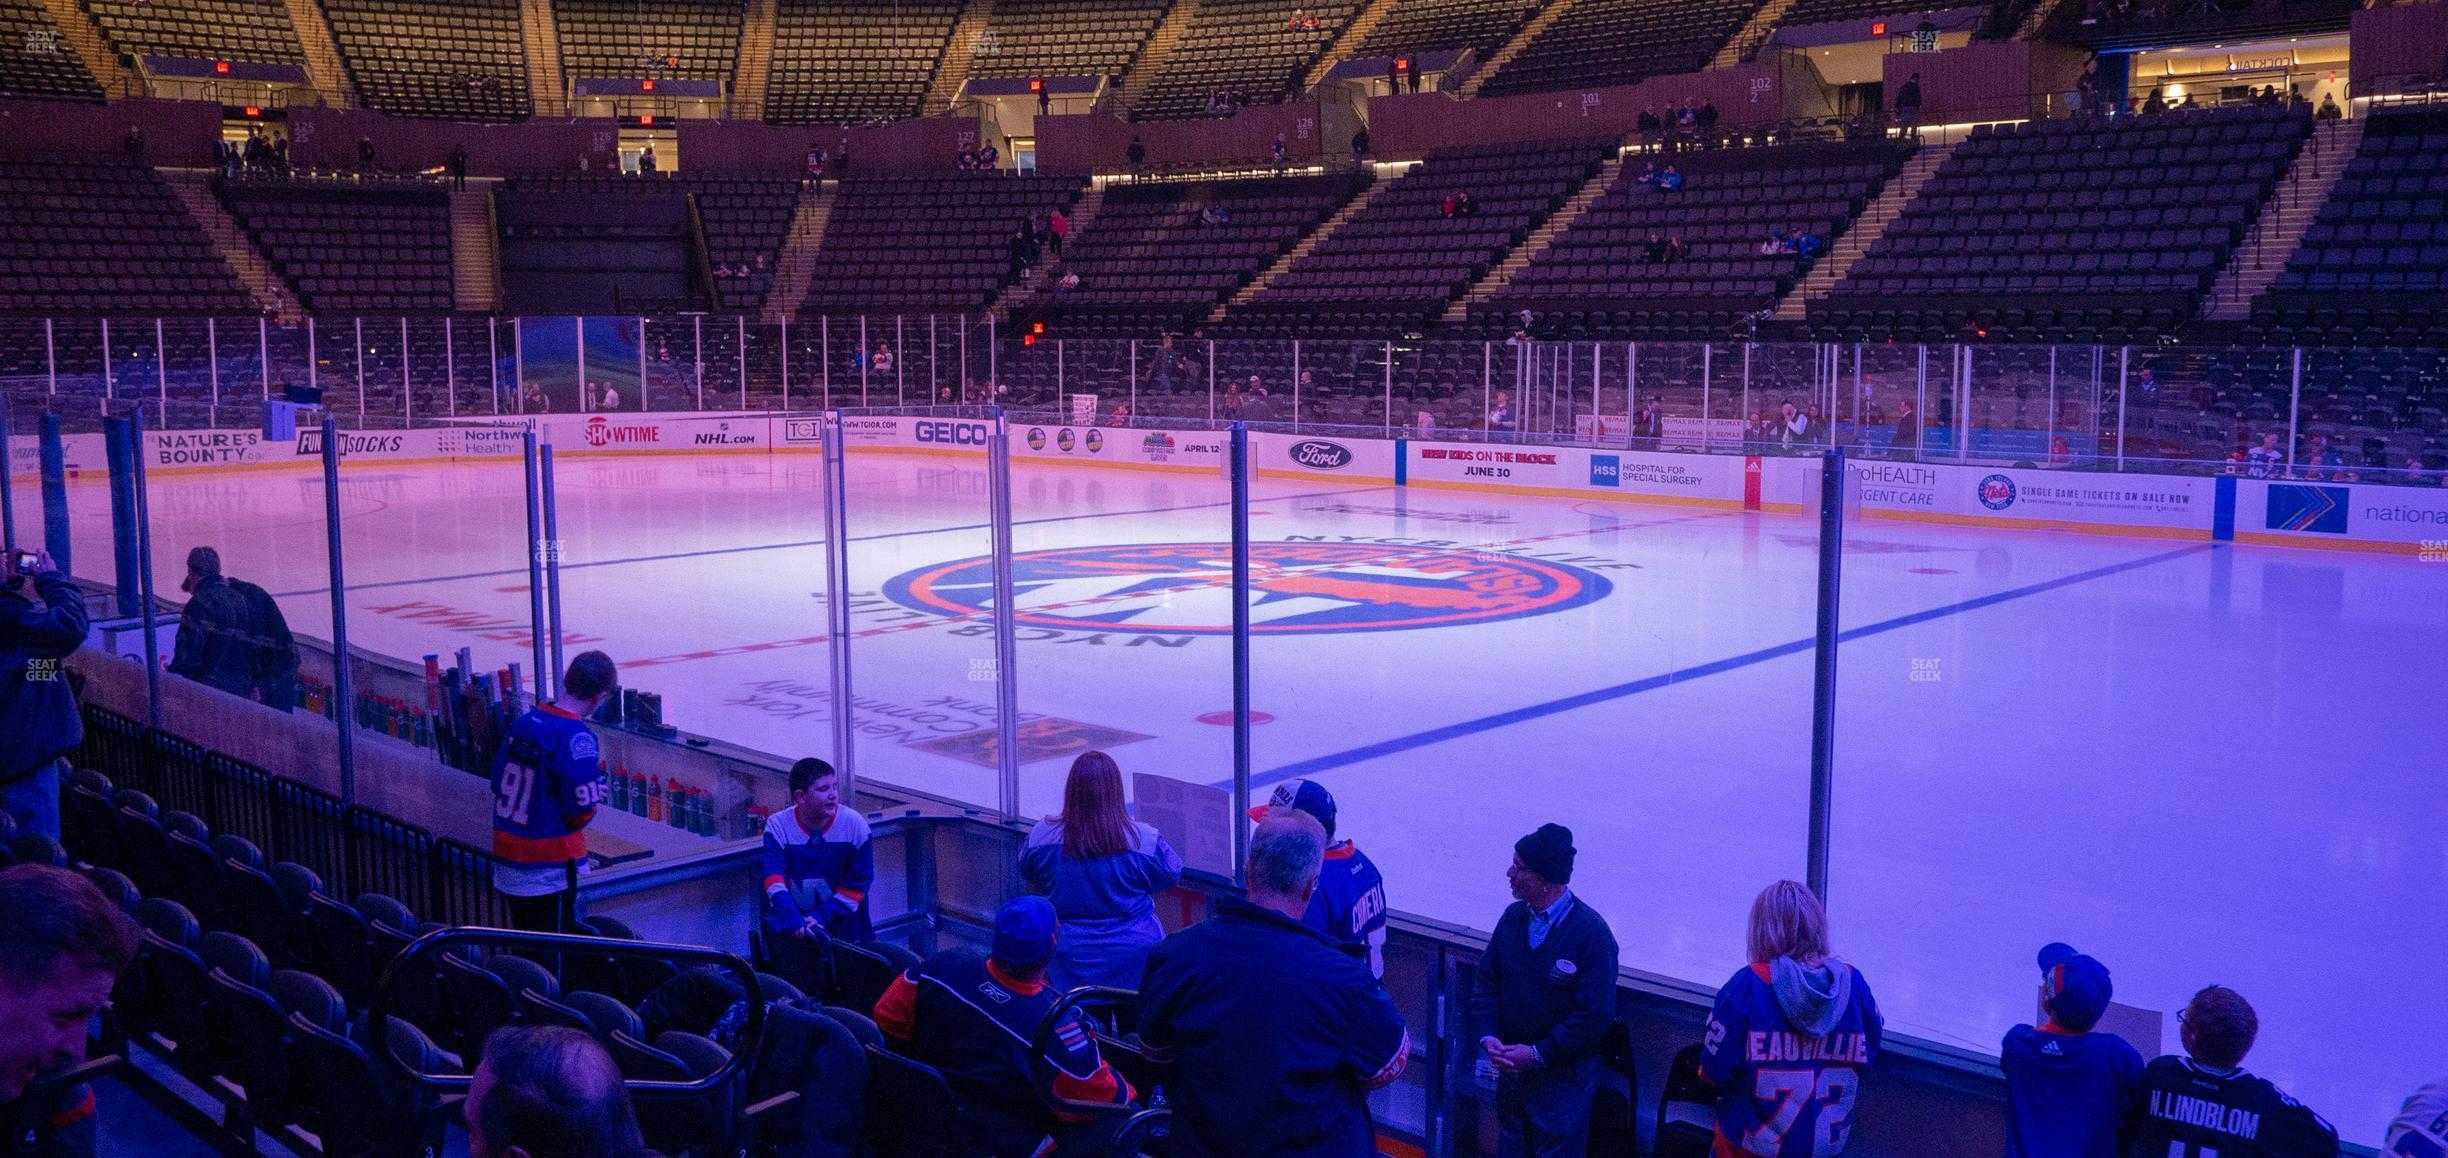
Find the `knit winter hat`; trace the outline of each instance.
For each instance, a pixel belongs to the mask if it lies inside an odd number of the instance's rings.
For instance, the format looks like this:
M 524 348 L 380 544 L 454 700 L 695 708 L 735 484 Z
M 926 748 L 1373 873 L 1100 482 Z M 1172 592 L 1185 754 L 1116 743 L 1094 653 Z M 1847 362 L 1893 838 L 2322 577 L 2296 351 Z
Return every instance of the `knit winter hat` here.
M 1576 852 L 1569 829 L 1559 824 L 1549 823 L 1542 825 L 1533 833 L 1516 841 L 1515 850 L 1525 868 L 1552 884 L 1568 884 L 1571 877 Z

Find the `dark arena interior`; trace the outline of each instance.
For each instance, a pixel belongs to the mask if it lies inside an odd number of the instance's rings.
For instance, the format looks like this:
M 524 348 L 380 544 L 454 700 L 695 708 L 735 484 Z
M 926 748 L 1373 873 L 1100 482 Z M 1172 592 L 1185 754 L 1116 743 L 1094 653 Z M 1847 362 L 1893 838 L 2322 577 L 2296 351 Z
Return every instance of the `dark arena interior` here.
M 150 0 L 146 0 L 0 0 L 0 1149 L 12 1155 L 441 1156 L 1911 1158 L 2448 1158 L 2448 1007 L 2426 978 L 2448 955 L 2448 722 L 2448 4 L 2435 0 Z

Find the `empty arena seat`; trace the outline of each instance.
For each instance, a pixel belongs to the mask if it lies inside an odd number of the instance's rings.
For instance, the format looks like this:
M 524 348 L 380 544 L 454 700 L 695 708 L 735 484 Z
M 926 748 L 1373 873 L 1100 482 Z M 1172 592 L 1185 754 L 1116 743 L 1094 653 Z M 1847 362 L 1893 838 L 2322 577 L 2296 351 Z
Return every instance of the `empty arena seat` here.
M 1612 143 L 1601 140 L 1568 140 L 1437 150 L 1402 176 L 1372 191 L 1366 203 L 1229 317 L 1225 331 L 1238 334 L 1299 333 L 1312 336 L 1377 336 L 1426 324 L 1597 171 Z M 1478 205 L 1475 214 L 1447 217 L 1445 200 L 1467 191 Z
M 1013 277 L 1008 244 L 1020 224 L 1076 202 L 1084 183 L 1077 177 L 965 174 L 954 176 L 857 176 L 840 183 L 818 254 L 817 272 L 802 306 L 802 315 L 976 310 L 991 300 Z
M 2034 337 L 2163 332 L 2194 316 L 2203 295 L 2301 147 L 2311 128 L 2310 115 L 2280 107 L 2246 106 L 2220 109 L 2182 109 L 2154 115 L 1979 127 L 1954 153 L 1824 301 L 1813 304 L 1813 319 L 1834 321 L 1870 308 L 1918 315 L 1893 328 L 1923 331 L 2013 323 L 2013 312 L 2052 311 L 2059 330 Z
M 1742 314 L 1771 307 L 1808 268 L 1792 253 L 1761 253 L 1762 242 L 1776 232 L 1801 228 L 1832 244 L 1899 168 L 1908 152 L 1883 142 L 1869 144 L 1776 146 L 1629 159 L 1603 195 L 1475 312 L 1482 333 L 1499 336 L 1517 312 L 1586 311 L 1592 320 L 1583 327 L 1591 337 L 1687 336 L 1694 329 L 1720 333 Z M 1676 164 L 1685 177 L 1681 190 L 1666 192 L 1640 182 L 1643 161 Z M 1651 238 L 1683 240 L 1688 252 L 1680 261 L 1650 265 L 1643 260 L 1645 245 Z
M 532 111 L 518 0 L 323 0 L 324 10 L 335 41 L 359 93 L 369 107 L 392 114 L 474 122 L 504 122 L 525 119 Z
M 65 97 L 98 101 L 104 98 L 104 88 L 72 49 L 39 0 L 0 0 L 0 55 L 0 94 Z
M 0 207 L 13 225 L 0 240 L 0 312 L 91 316 L 175 314 L 254 315 L 255 308 L 246 291 L 178 197 L 149 167 L 116 159 L 60 159 L 0 169 Z
M 1328 0 L 1323 4 L 1300 0 L 1204 0 L 1145 96 L 1130 113 L 1137 120 L 1195 117 L 1206 113 L 1209 94 L 1219 92 L 1241 98 L 1248 103 L 1277 103 L 1293 93 L 1319 55 L 1326 51 L 1360 8 L 1356 0 Z M 1318 27 L 1292 26 L 1295 12 L 1318 19 Z
M 772 60 L 766 95 L 766 119 L 772 123 L 839 125 L 916 115 L 962 10 L 958 0 L 778 0 Z
M 742 0 L 659 0 L 650 6 L 619 0 L 556 0 L 552 5 L 564 69 L 570 78 L 640 78 L 730 81 L 736 64 L 743 19 Z
M 678 198 L 692 206 L 704 229 L 705 262 L 711 269 L 747 270 L 747 276 L 713 276 L 712 303 L 718 309 L 748 313 L 761 309 L 774 281 L 776 260 L 798 205 L 799 181 L 794 177 L 716 172 L 691 172 L 648 177 L 614 174 L 541 173 L 516 176 L 505 189 L 517 194 L 549 194 L 571 214 L 563 228 L 583 230 L 591 215 L 586 206 L 603 197 L 614 207 L 631 197 Z
M 1096 221 L 1067 247 L 1061 269 L 1080 274 L 1080 288 L 1061 294 L 1040 293 L 1029 308 L 1044 317 L 1062 319 L 1067 334 L 1147 334 L 1190 325 L 1256 276 L 1358 193 L 1365 179 L 1351 173 L 1199 183 L 1148 183 L 1108 187 Z M 1223 219 L 1209 224 L 1201 215 L 1211 208 Z
M 2362 140 L 2282 273 L 2253 306 L 2256 324 L 2295 335 L 2435 346 L 2441 325 L 2448 322 L 2448 113 L 2416 111 L 2374 114 L 2365 120 Z
M 335 184 L 223 182 L 218 189 L 222 201 L 309 310 L 322 314 L 429 313 L 453 308 L 451 231 L 448 196 L 441 188 L 369 188 Z
M 287 6 L 279 0 L 85 0 L 84 4 L 114 48 L 123 53 L 151 56 L 286 64 L 302 64 L 303 54 Z
M 1705 66 L 1759 6 L 1756 0 L 1577 0 L 1481 87 L 1482 96 L 1633 83 L 1648 76 L 1696 71 Z
M 1490 54 L 1504 43 L 1543 7 L 1532 0 L 1394 0 L 1384 16 L 1362 41 L 1352 56 L 1361 58 L 1471 48 Z
M 971 77 L 1115 76 L 1126 71 L 1166 13 L 1166 0 L 997 0 L 978 44 L 971 46 Z

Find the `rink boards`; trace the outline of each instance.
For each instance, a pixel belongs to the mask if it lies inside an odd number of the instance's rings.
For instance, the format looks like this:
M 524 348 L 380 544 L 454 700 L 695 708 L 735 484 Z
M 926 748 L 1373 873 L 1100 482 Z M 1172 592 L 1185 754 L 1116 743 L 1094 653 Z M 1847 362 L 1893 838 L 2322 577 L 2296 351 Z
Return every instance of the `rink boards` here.
M 2218 476 L 2080 472 L 1856 458 L 1848 511 L 1864 518 L 1982 527 L 2403 553 L 2448 559 L 2448 489 Z M 1706 454 L 1364 435 L 1252 432 L 1249 450 L 1257 475 L 1787 514 L 1816 511 L 1822 463 L 1816 456 Z M 401 465 L 518 459 L 528 423 L 562 457 L 681 453 L 814 453 L 827 420 L 817 415 L 570 415 L 410 430 L 341 432 L 345 459 Z M 1226 470 L 1227 433 L 1013 421 L 1005 432 L 1013 462 L 1216 475 Z M 319 462 L 323 447 L 319 429 L 276 441 L 253 429 L 148 431 L 146 469 L 155 474 L 283 468 Z M 992 439 L 993 424 L 977 418 L 846 416 L 842 421 L 847 452 L 983 455 Z M 68 477 L 100 479 L 106 472 L 101 434 L 75 434 L 62 439 Z M 33 485 L 39 467 L 33 438 L 12 438 L 9 468 L 18 485 Z

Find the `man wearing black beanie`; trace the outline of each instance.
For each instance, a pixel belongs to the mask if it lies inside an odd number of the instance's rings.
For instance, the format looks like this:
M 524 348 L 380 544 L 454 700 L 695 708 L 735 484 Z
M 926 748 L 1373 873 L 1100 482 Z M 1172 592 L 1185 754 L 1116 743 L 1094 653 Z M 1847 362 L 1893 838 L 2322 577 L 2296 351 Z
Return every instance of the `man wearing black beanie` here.
M 1516 901 L 1501 916 L 1480 963 L 1470 1007 L 1485 1060 L 1496 1072 L 1500 1154 L 1509 1158 L 1579 1158 L 1587 1152 L 1590 1108 L 1598 1075 L 1598 1041 L 1614 1015 L 1618 949 L 1607 923 L 1568 889 L 1576 853 L 1569 828 L 1551 822 L 1517 841 L 1507 879 Z

